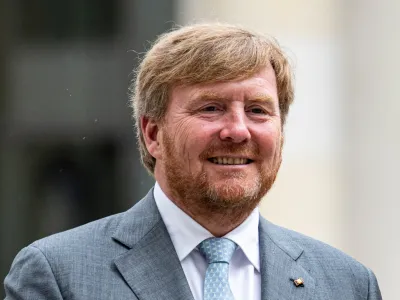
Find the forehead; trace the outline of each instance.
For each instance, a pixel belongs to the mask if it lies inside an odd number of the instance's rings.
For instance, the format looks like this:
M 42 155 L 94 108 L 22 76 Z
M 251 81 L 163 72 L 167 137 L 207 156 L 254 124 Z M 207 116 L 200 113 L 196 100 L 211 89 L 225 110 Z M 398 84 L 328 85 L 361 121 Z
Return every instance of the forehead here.
M 222 99 L 237 100 L 244 100 L 248 99 L 261 101 L 266 100 L 276 102 L 278 102 L 278 94 L 275 73 L 272 67 L 266 67 L 248 78 L 222 82 L 188 85 L 181 85 L 173 87 L 170 92 L 170 104 L 178 102 L 183 102 L 187 103 L 193 101 Z

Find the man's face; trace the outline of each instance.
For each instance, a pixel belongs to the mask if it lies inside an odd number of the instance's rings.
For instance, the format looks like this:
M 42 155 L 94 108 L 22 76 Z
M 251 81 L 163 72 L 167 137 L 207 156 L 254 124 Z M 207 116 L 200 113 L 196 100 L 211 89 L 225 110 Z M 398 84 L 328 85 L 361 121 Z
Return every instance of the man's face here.
M 157 157 L 155 177 L 169 196 L 186 206 L 198 206 L 220 210 L 237 207 L 252 209 L 257 205 L 261 198 L 272 186 L 281 162 L 282 132 L 275 74 L 273 68 L 269 67 L 244 80 L 187 86 L 177 86 L 171 90 L 169 104 L 164 122 L 159 126 L 158 133 L 161 154 Z

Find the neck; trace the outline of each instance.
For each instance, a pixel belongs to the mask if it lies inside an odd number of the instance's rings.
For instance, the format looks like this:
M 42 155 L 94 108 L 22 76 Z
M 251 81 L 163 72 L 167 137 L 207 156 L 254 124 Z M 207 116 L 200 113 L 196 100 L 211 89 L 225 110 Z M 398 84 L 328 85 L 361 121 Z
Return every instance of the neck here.
M 157 181 L 165 195 L 177 206 L 194 220 L 216 237 L 221 237 L 233 230 L 245 221 L 255 208 L 257 204 L 252 207 L 234 206 L 236 207 L 206 207 L 201 205 L 196 201 L 192 201 L 195 199 L 181 199 L 178 194 L 169 189 L 164 181 Z
M 173 202 L 187 214 L 216 237 L 221 237 L 225 235 L 233 230 L 245 221 L 252 212 L 235 211 L 232 209 L 227 209 L 226 213 L 207 212 L 203 213 L 193 211 L 188 209 L 182 205 L 177 204 L 179 203 Z

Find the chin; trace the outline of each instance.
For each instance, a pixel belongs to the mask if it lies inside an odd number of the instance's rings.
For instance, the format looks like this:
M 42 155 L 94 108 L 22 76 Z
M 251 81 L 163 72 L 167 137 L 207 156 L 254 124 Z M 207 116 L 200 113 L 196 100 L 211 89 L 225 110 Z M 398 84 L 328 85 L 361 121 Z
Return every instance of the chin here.
M 255 200 L 259 193 L 259 186 L 255 183 L 258 181 L 254 181 L 253 184 L 245 184 L 242 180 L 236 179 L 229 179 L 221 183 L 214 183 L 212 187 L 209 188 L 209 198 L 212 202 L 217 203 L 217 202 L 224 206 L 240 206 L 249 201 Z

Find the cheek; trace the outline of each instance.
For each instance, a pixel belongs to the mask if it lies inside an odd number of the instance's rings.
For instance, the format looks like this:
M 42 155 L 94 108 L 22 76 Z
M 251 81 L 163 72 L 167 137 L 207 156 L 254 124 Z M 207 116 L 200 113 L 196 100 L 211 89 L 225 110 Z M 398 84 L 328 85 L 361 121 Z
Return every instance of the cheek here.
M 266 156 L 264 157 L 270 157 L 276 155 L 280 150 L 282 141 L 281 137 L 281 131 L 273 128 L 268 128 L 267 130 L 261 131 L 258 133 L 257 137 L 257 143 L 260 147 L 260 151 Z
M 204 130 L 204 126 L 190 119 L 183 119 L 168 127 L 168 135 L 172 142 L 177 153 L 184 159 L 191 160 L 198 157 L 198 153 L 201 151 L 203 142 L 204 142 L 207 135 L 206 130 Z

